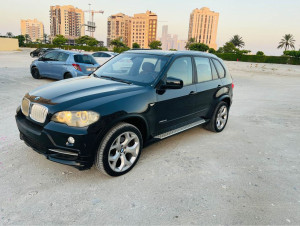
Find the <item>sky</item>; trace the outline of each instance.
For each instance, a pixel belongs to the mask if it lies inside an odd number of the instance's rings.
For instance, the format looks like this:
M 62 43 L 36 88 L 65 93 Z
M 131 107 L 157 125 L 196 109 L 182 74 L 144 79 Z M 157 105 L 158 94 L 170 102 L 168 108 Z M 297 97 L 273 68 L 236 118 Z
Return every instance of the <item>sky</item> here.
M 4 36 L 7 32 L 11 32 L 15 35 L 20 34 L 20 19 L 32 19 L 36 18 L 40 21 L 44 23 L 45 31 L 48 35 L 50 30 L 49 19 L 49 11 L 50 5 L 71 5 L 83 9 L 88 9 L 90 2 L 93 10 L 103 10 L 104 14 L 95 14 L 96 30 L 95 37 L 99 40 L 106 41 L 107 27 L 106 25 L 108 16 L 121 12 L 132 16 L 136 13 L 142 13 L 149 9 L 158 15 L 158 39 L 161 35 L 161 30 L 163 25 L 169 25 L 169 34 L 177 34 L 179 39 L 186 40 L 188 36 L 189 16 L 193 9 L 198 8 L 207 7 L 216 12 L 220 12 L 217 40 L 218 47 L 222 46 L 235 34 L 242 36 L 246 44 L 245 48 L 255 53 L 260 50 L 269 55 L 281 55 L 283 51 L 277 49 L 278 44 L 284 34 L 293 34 L 296 40 L 296 49 L 300 49 L 300 28 L 299 24 L 300 18 L 300 0 L 76 0 L 8 0 L 0 0 L 0 34 Z M 89 15 L 86 15 L 86 21 Z

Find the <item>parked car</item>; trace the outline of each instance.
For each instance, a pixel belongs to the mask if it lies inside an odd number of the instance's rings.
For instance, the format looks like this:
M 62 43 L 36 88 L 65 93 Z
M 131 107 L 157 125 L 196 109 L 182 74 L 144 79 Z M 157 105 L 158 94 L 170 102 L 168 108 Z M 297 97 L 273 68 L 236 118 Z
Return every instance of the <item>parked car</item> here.
M 38 79 L 44 77 L 56 79 L 58 80 L 72 78 L 82 76 L 86 76 L 90 74 L 96 70 L 99 66 L 99 65 L 92 56 L 87 54 L 75 52 L 60 50 L 55 50 L 47 53 L 38 59 L 32 62 L 30 66 L 31 73 L 33 78 Z
M 39 55 L 39 53 L 43 52 L 48 48 L 38 48 L 34 50 L 35 51 L 30 52 L 30 56 L 33 57 L 38 57 Z
M 97 52 L 92 54 L 93 56 L 100 65 L 102 65 L 112 58 L 116 56 L 117 55 L 119 54 L 117 53 L 112 52 L 104 51 L 106 52 L 102 51 L 101 52 Z
M 145 144 L 160 140 L 199 125 L 203 125 L 212 132 L 222 132 L 227 123 L 233 95 L 233 83 L 230 74 L 222 60 L 214 55 L 205 53 L 188 51 L 181 52 L 157 51 L 140 51 L 136 50 L 123 53 L 113 58 L 88 77 L 82 77 L 53 83 L 36 89 L 26 94 L 23 99 L 21 105 L 17 110 L 16 119 L 20 134 L 20 138 L 28 145 L 38 152 L 44 154 L 48 159 L 56 162 L 73 166 L 79 169 L 86 169 L 91 167 L 94 163 L 100 171 L 111 176 L 120 176 L 131 170 L 137 162 Z

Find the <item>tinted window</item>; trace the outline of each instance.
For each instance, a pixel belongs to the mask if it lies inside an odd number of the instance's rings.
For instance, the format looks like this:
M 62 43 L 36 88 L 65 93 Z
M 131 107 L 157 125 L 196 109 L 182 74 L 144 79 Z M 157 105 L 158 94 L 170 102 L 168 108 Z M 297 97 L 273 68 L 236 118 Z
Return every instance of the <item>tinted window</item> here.
M 58 58 L 58 61 L 64 62 L 68 59 L 69 55 L 65 53 L 61 53 L 59 54 L 57 60 Z
M 192 84 L 193 77 L 192 68 L 192 62 L 190 57 L 183 57 L 179 58 L 174 61 L 167 74 L 167 77 L 171 77 L 175 78 L 180 79 L 183 81 L 185 87 L 186 86 Z
M 102 53 L 102 57 L 108 57 L 106 58 L 111 57 L 110 55 L 106 53 Z
M 211 81 L 212 79 L 212 73 L 211 69 L 210 62 L 209 58 L 199 57 L 195 57 L 195 61 L 197 72 L 197 76 L 199 84 L 201 82 Z
M 49 61 L 56 61 L 58 56 L 58 52 L 54 51 L 52 51 L 50 52 L 45 54 L 43 57 L 44 58 Z
M 88 64 L 97 64 L 93 57 L 89 55 L 74 55 L 74 58 L 75 62 L 79 63 Z
M 225 71 L 223 67 L 219 61 L 214 59 L 213 60 L 213 61 L 215 65 L 218 72 L 220 78 L 224 78 L 225 76 Z
M 127 53 L 123 53 L 113 58 L 98 69 L 95 73 L 98 77 L 105 76 L 116 78 L 135 83 L 142 85 L 147 84 L 151 84 L 157 77 L 166 63 L 169 59 L 168 57 L 156 55 Z
M 214 65 L 212 62 L 213 61 L 210 61 L 212 70 L 213 79 L 216 80 L 214 79 L 219 79 L 218 74 Z

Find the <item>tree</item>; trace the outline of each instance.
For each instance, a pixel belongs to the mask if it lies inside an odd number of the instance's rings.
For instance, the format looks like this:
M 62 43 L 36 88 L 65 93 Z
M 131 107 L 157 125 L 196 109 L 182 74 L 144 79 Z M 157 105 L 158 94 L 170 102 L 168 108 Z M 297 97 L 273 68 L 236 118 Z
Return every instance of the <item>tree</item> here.
M 169 49 L 169 51 L 177 51 L 177 49 Z
M 31 42 L 31 36 L 30 38 L 29 34 L 25 34 L 25 41 L 27 45 L 29 42 Z
M 234 46 L 238 48 L 243 48 L 245 45 L 245 41 L 244 43 L 243 38 L 238 35 L 234 35 L 230 41 L 232 43 L 233 43 Z
M 194 43 L 195 43 L 195 38 L 190 38 L 186 44 L 185 48 L 188 50 L 189 50 L 189 46 Z
M 62 35 L 56 35 L 56 37 L 52 40 L 54 41 L 52 41 L 54 45 L 61 46 L 65 44 L 68 40 Z
M 227 42 L 223 47 L 223 52 L 226 53 L 235 53 L 237 48 L 235 46 L 232 42 Z
M 82 36 L 76 39 L 75 42 L 76 44 L 81 45 L 87 45 L 92 47 L 93 46 L 97 46 L 99 43 L 99 41 L 92 37 L 85 35 L 86 36 Z
M 279 49 L 284 48 L 284 51 L 288 50 L 290 48 L 295 49 L 295 45 L 294 47 L 295 43 L 294 36 L 291 34 L 286 34 L 286 36 L 285 34 L 279 43 L 279 46 L 277 48 Z
M 48 35 L 47 34 L 43 34 L 44 45 L 45 44 L 47 43 Z
M 140 49 L 140 45 L 137 43 L 133 43 L 132 46 L 133 49 Z
M 8 38 L 12 38 L 13 37 L 13 33 L 11 32 L 7 32 L 6 34 Z
M 259 51 L 255 54 L 258 56 L 265 56 L 264 52 L 260 51 Z
M 209 48 L 208 52 L 214 54 L 216 53 L 216 50 L 213 48 Z
M 24 46 L 25 36 L 23 35 L 19 35 L 15 37 L 18 39 L 19 45 L 20 46 Z
M 152 41 L 149 45 L 150 49 L 161 49 L 162 44 L 161 41 L 156 40 Z
M 126 46 L 120 47 L 115 46 L 113 49 L 113 52 L 120 53 L 121 53 L 130 49 L 130 48 L 125 45 Z
M 193 43 L 189 45 L 189 49 L 192 50 L 196 51 L 207 52 L 209 50 L 209 46 L 205 44 L 201 43 Z
M 112 40 L 111 39 L 110 45 L 118 48 L 122 47 L 126 47 L 125 42 L 124 44 L 121 40 L 121 38 L 116 39 Z
M 87 41 L 87 45 L 93 47 L 93 46 L 97 46 L 99 42 L 100 41 L 95 40 L 97 39 L 91 37 L 90 40 Z
M 218 48 L 217 53 L 224 53 L 224 48 L 223 47 L 219 47 L 219 50 Z

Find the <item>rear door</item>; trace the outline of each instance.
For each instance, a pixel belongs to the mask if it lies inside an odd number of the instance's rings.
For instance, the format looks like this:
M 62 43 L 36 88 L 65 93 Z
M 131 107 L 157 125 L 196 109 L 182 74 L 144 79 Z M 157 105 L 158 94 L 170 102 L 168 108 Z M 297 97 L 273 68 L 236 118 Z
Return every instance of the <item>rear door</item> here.
M 196 79 L 196 87 L 197 91 L 196 98 L 196 107 L 197 113 L 200 117 L 205 118 L 206 118 L 209 111 L 211 107 L 214 103 L 215 97 L 215 95 L 220 88 L 222 87 L 222 83 L 218 76 L 217 72 L 210 59 L 211 58 L 203 57 L 194 57 L 197 74 Z
M 66 62 L 69 56 L 69 54 L 63 52 L 59 52 L 57 56 L 56 61 L 52 61 L 50 64 L 52 65 L 51 72 L 50 76 L 55 79 L 63 79 L 63 76 L 66 71 Z

